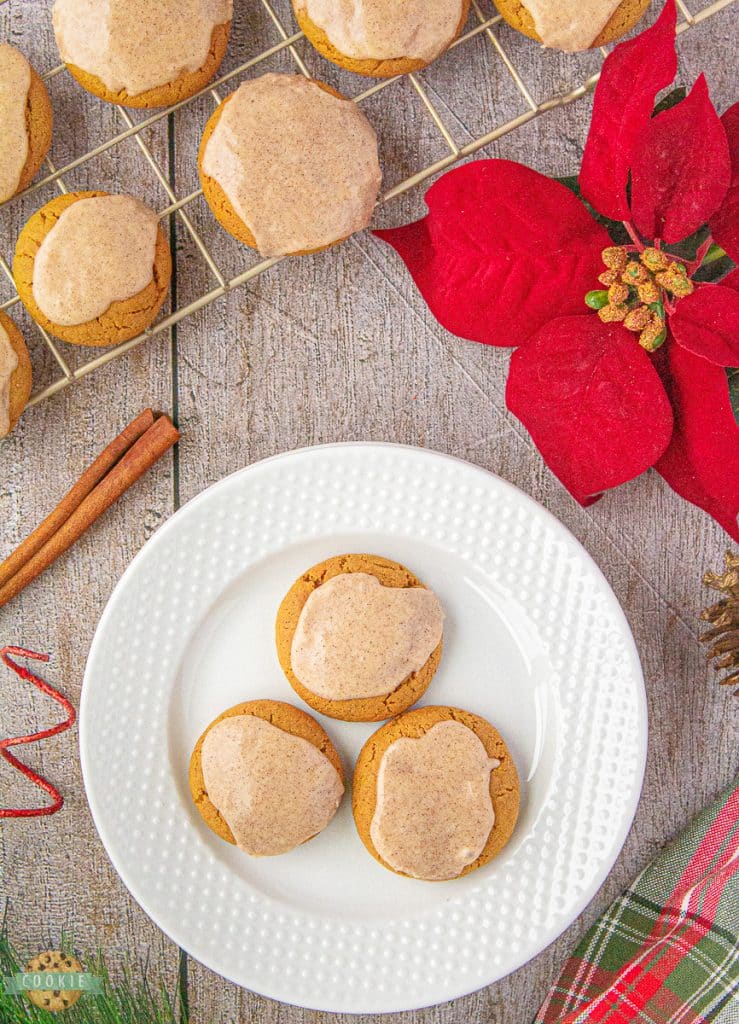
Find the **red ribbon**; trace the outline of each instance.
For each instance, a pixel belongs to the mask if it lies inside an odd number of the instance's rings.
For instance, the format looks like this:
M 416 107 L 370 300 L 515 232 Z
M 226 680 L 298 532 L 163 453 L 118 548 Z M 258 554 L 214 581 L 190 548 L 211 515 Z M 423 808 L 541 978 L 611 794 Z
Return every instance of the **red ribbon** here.
M 25 667 L 14 661 L 10 655 L 45 662 L 49 662 L 49 655 L 36 653 L 17 646 L 6 646 L 0 650 L 0 659 L 22 679 L 32 683 L 36 688 L 56 701 L 67 713 L 67 718 L 56 726 L 32 734 L 7 739 L 0 741 L 0 755 L 11 765 L 52 798 L 53 803 L 44 807 L 27 809 L 7 808 L 0 808 L 0 818 L 34 817 L 54 814 L 63 807 L 64 799 L 57 789 L 43 777 L 17 759 L 8 749 L 13 746 L 35 742 L 61 733 L 74 724 L 76 717 L 75 709 L 66 698 L 49 684 Z

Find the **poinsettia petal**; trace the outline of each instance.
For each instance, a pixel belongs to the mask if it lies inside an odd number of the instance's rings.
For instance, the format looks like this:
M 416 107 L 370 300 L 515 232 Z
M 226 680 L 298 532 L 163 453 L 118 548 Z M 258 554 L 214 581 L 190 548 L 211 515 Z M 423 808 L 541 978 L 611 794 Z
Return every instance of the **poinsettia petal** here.
M 729 151 L 725 130 L 711 102 L 705 77 L 701 75 L 686 98 L 676 105 L 652 118 L 637 141 L 631 167 L 632 184 L 631 199 L 632 220 L 643 236 L 649 239 L 661 238 L 668 244 L 679 242 L 696 231 L 719 209 L 727 193 L 731 175 Z
M 724 287 L 728 287 L 739 291 L 739 268 L 736 268 L 720 280 L 721 286 Z
M 672 429 L 672 413 L 665 391 L 647 353 L 630 333 L 617 324 L 606 325 L 593 315 L 557 319 L 544 326 L 527 344 L 513 353 L 506 391 L 507 407 L 523 422 L 550 468 L 577 500 L 586 505 L 593 496 L 633 478 L 655 464 L 669 443 Z
M 735 103 L 720 117 L 728 139 L 732 172 L 730 186 L 722 205 L 710 220 L 709 224 L 714 241 L 721 246 L 734 262 L 739 262 L 739 103 Z
M 675 422 L 671 443 L 655 467 L 670 486 L 685 499 L 706 511 L 738 542 L 739 538 L 737 519 L 739 512 L 739 430 L 731 406 L 725 370 L 669 341 L 657 353 L 656 363 L 671 401 Z
M 425 198 L 430 212 L 424 219 L 402 227 L 374 232 L 400 254 L 431 311 L 445 328 L 457 335 L 482 343 L 509 347 L 524 343 L 542 324 L 553 317 L 582 311 L 585 293 L 593 288 L 602 269 L 600 251 L 612 243 L 607 231 L 595 221 L 577 197 L 563 185 L 520 164 L 501 160 L 478 160 L 446 173 L 430 188 Z
M 739 293 L 734 288 L 718 284 L 704 284 L 690 295 L 679 301 L 675 312 L 670 318 L 670 328 L 676 342 L 691 352 L 720 366 L 739 366 Z
M 628 220 L 630 216 L 626 190 L 629 170 L 636 140 L 651 117 L 657 93 L 673 81 L 677 68 L 675 44 L 676 9 L 674 0 L 669 0 L 654 25 L 629 41 L 618 44 L 605 60 L 595 94 L 591 124 L 584 152 L 579 181 L 583 196 L 597 211 L 614 220 Z

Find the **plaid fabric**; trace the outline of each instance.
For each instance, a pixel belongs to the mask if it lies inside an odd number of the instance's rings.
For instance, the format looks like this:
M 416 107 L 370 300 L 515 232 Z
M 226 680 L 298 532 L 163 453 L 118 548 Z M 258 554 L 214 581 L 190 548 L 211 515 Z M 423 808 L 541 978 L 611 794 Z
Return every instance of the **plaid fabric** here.
M 708 1021 L 739 1024 L 739 778 L 677 838 L 673 841 L 591 928 L 574 952 L 537 1015 L 535 1024 L 591 1024 L 701 1024 Z

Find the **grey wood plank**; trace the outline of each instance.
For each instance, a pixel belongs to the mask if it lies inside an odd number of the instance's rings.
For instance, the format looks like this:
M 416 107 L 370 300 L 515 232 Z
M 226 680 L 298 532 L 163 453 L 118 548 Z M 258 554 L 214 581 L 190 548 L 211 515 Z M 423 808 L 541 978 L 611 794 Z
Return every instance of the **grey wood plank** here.
M 11 935 L 28 957 L 58 942 L 64 929 L 83 953 L 103 944 L 110 952 L 114 974 L 123 966 L 123 954 L 151 951 L 152 969 L 171 987 L 177 976 L 178 950 L 164 938 L 130 897 L 109 862 L 90 818 L 81 778 L 75 729 L 35 746 L 20 749 L 19 756 L 58 784 L 67 801 L 62 811 L 50 818 L 4 821 L 0 827 L 0 902 L 9 897 Z M 13 435 L 0 445 L 0 558 L 10 551 L 50 509 L 97 453 L 146 405 L 169 410 L 171 403 L 170 351 L 166 335 L 157 343 L 143 347 L 42 405 L 27 411 Z M 56 566 L 0 612 L 0 644 L 19 644 L 52 654 L 50 665 L 40 671 L 78 706 L 85 660 L 95 625 L 119 575 L 150 534 L 173 510 L 171 456 L 160 464 L 113 508 Z M 85 94 L 66 73 L 51 80 L 50 90 L 57 124 L 51 153 L 58 167 L 122 129 L 114 109 Z M 65 177 L 69 189 L 106 188 L 112 191 L 130 190 L 157 206 L 166 206 L 160 187 L 154 186 L 135 144 L 127 143 Z M 50 25 L 50 4 L 37 0 L 15 0 L 0 6 L 0 38 L 18 44 L 42 73 L 59 62 Z M 3 668 L 0 672 L 2 735 L 24 734 L 60 720 L 58 707 Z M 9 259 L 22 222 L 57 191 L 50 186 L 0 210 L 0 252 Z M 0 803 L 4 806 L 35 806 L 40 794 L 2 761 L 0 765 Z M 26 315 L 18 307 L 11 311 L 29 340 L 38 383 L 58 377 L 58 369 Z M 165 168 L 168 154 L 166 124 L 148 139 Z M 59 343 L 74 366 L 95 353 Z

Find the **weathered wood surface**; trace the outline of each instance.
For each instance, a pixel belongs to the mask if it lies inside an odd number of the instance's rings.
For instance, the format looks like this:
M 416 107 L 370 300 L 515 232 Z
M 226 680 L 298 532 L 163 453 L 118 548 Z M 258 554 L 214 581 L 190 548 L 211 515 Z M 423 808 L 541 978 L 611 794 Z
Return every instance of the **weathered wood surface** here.
M 731 698 L 717 687 L 698 645 L 696 615 L 706 600 L 701 571 L 718 564 L 729 539 L 709 518 L 681 501 L 652 473 L 585 511 L 576 506 L 548 472 L 524 431 L 504 410 L 503 391 L 508 353 L 466 343 L 447 334 L 430 316 L 397 259 L 367 232 L 322 255 L 282 263 L 253 283 L 179 325 L 174 339 L 163 335 L 25 415 L 20 428 L 0 448 L 0 555 L 16 544 L 119 427 L 147 404 L 176 412 L 184 436 L 177 456 L 165 460 L 59 563 L 0 614 L 0 641 L 52 651 L 50 674 L 77 704 L 88 644 L 113 584 L 149 535 L 179 505 L 227 473 L 276 452 L 307 444 L 352 439 L 388 440 L 420 445 L 466 458 L 512 481 L 556 514 L 582 542 L 602 568 L 623 604 L 640 650 L 647 683 L 651 729 L 645 788 L 635 824 L 609 879 L 580 919 L 537 959 L 494 986 L 448 1005 L 403 1015 L 409 1022 L 529 1022 L 568 951 L 600 910 L 732 775 L 736 761 Z M 171 987 L 177 974 L 178 952 L 134 903 L 110 865 L 90 819 L 81 783 L 75 735 L 70 732 L 22 754 L 59 784 L 68 798 L 64 812 L 52 818 L 5 823 L 0 832 L 0 893 L 11 897 L 13 938 L 30 955 L 71 929 L 81 950 L 103 944 L 113 960 L 149 950 L 155 976 Z M 460 145 L 523 110 L 521 99 L 488 42 L 482 37 L 448 56 L 420 77 Z M 406 82 L 371 100 L 365 108 L 381 134 L 387 185 L 444 154 L 444 145 L 414 91 Z M 522 160 L 549 174 L 571 173 L 577 166 L 588 122 L 589 99 L 538 119 L 488 148 L 487 154 Z M 326 1017 L 263 1000 L 189 962 L 189 996 L 195 1022 L 298 1021 Z M 721 110 L 733 100 L 736 9 L 727 10 L 680 38 L 681 80 L 688 84 L 703 68 Z M 51 83 L 58 124 L 52 155 L 58 166 L 122 128 L 115 111 L 87 96 L 64 74 Z M 148 131 L 147 140 L 180 195 L 196 187 L 194 164 L 200 129 L 212 105 L 204 100 Z M 161 208 L 168 202 L 132 141 L 70 173 L 67 186 L 133 190 Z M 546 53 L 503 27 L 499 35 L 537 99 L 565 90 L 597 65 L 596 57 L 568 58 Z M 19 43 L 42 71 L 57 63 L 47 1 L 9 0 L 0 6 L 0 39 Z M 49 707 L 4 671 L 0 676 L 1 735 L 24 733 L 50 721 Z M 276 41 L 275 31 L 258 0 L 238 0 L 229 67 Z M 178 227 L 178 297 L 181 304 L 213 284 L 191 242 Z M 227 275 L 243 267 L 243 253 L 220 232 L 201 201 L 192 210 L 197 224 Z M 8 258 L 23 218 L 55 192 L 51 186 L 0 212 L 0 252 Z M 28 805 L 36 794 L 0 763 L 0 804 Z M 354 95 L 363 88 L 356 79 L 336 72 L 301 43 L 299 49 L 312 71 Z M 421 191 L 379 211 L 382 223 L 399 223 L 422 211 Z M 38 379 L 51 380 L 56 368 L 29 329 Z M 270 69 L 291 69 L 287 52 L 269 63 Z M 278 4 L 286 25 L 294 26 L 286 3 Z M 65 348 L 75 364 L 87 355 Z M 11 294 L 2 281 L 0 302 Z M 707 4 L 691 0 L 693 12 Z

